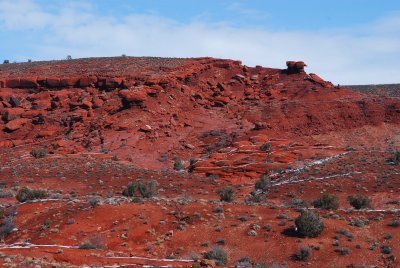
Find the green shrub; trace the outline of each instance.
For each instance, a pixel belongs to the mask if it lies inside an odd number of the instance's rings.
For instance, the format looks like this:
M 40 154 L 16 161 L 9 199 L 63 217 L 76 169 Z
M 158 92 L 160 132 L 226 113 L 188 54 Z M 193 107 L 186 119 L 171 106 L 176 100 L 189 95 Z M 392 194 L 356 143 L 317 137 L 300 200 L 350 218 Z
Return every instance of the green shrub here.
M 79 245 L 79 249 L 97 249 L 96 245 L 92 244 L 89 242 L 85 242 Z
M 266 175 L 263 175 L 255 184 L 255 188 L 256 190 L 260 190 L 265 191 L 269 189 L 272 185 L 270 178 Z
M 42 158 L 46 157 L 47 153 L 45 149 L 41 148 L 42 149 L 32 149 L 30 153 L 32 157 L 33 156 L 35 158 Z
M 367 197 L 360 194 L 356 195 L 358 196 L 352 197 L 354 196 L 349 196 L 348 199 L 349 203 L 356 209 L 360 209 L 371 208 L 371 200 Z
M 144 198 L 150 198 L 154 196 L 156 194 L 157 190 L 157 185 L 156 181 L 152 180 L 148 181 L 142 181 L 130 182 L 124 189 L 122 193 L 122 195 L 129 197 L 134 197 L 135 195 L 136 190 L 138 191 L 140 195 Z
M 25 187 L 24 187 L 17 193 L 16 198 L 20 203 L 25 202 L 31 200 L 43 199 L 47 197 L 48 195 L 47 191 L 42 189 L 30 190 L 29 188 Z
M 271 147 L 272 146 L 268 143 L 264 143 L 260 148 L 260 150 L 267 152 L 270 151 Z
M 327 193 L 324 193 L 321 197 L 313 201 L 313 203 L 314 207 L 319 208 L 330 210 L 335 210 L 339 208 L 339 204 L 338 197 L 335 195 L 331 195 Z
M 400 221 L 396 219 L 392 219 L 388 224 L 388 226 L 393 227 L 399 227 L 400 225 Z
M 133 197 L 135 193 L 136 189 L 137 188 L 135 183 L 134 182 L 130 182 L 125 188 L 122 193 L 123 196 L 129 197 Z
M 386 254 L 391 254 L 392 250 L 390 246 L 386 245 L 383 245 L 381 248 L 381 253 Z
M 292 259 L 300 261 L 306 261 L 311 255 L 311 249 L 308 247 L 303 246 L 299 248 L 298 252 L 297 252 L 292 255 Z
M 211 260 L 215 260 L 217 265 L 220 266 L 224 266 L 226 265 L 228 261 L 228 257 L 226 252 L 221 248 L 217 247 L 214 248 L 206 253 L 205 256 L 206 258 Z
M 13 231 L 16 226 L 13 216 L 9 215 L 11 216 L 6 217 L 3 221 L 3 222 L 0 226 L 0 237 L 3 238 L 7 236 Z
M 335 251 L 336 252 L 340 253 L 342 255 L 346 255 L 350 254 L 350 249 L 349 249 L 345 247 L 339 247 L 341 248 L 336 248 Z
M 100 202 L 100 198 L 96 196 L 89 196 L 88 198 L 88 202 L 91 207 L 94 208 L 98 206 Z
M 400 151 L 396 151 L 396 153 L 395 151 L 392 158 L 392 162 L 395 164 L 396 164 L 400 163 Z
M 100 235 L 96 234 L 98 235 L 94 235 L 88 239 L 88 240 L 83 243 L 79 245 L 79 249 L 103 249 L 105 246 L 105 242 L 103 238 Z
M 295 219 L 295 224 L 297 228 L 297 230 L 302 236 L 309 237 L 317 237 L 323 231 L 324 227 L 324 225 L 319 215 L 311 211 L 305 210 L 303 211 L 302 211 L 300 216 Z
M 175 158 L 174 163 L 174 170 L 179 171 L 184 169 L 184 166 L 182 160 L 178 158 Z
M 234 190 L 233 188 L 229 186 L 222 187 L 224 188 L 219 189 L 217 193 L 219 194 L 220 198 L 221 201 L 230 202 L 232 202 L 234 198 Z
M 143 198 L 149 198 L 153 197 L 156 193 L 157 190 L 156 181 L 152 180 L 148 181 L 138 181 L 137 183 L 137 187 L 139 192 Z

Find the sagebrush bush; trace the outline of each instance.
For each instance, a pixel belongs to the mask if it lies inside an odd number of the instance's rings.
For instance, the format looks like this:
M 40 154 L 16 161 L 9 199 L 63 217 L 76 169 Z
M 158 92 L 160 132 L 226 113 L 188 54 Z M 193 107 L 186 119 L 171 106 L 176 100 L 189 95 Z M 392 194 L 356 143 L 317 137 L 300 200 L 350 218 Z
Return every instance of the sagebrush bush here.
M 219 194 L 220 198 L 221 201 L 230 202 L 232 202 L 234 198 L 234 193 L 235 193 L 233 188 L 229 186 L 222 187 L 224 188 L 219 189 L 217 193 Z
M 184 166 L 182 160 L 178 158 L 175 158 L 174 163 L 174 170 L 179 171 L 184 169 Z
M 294 260 L 303 261 L 307 260 L 311 255 L 311 249 L 309 247 L 303 246 L 299 248 L 298 252 L 297 252 L 292 255 L 292 257 Z
M 143 198 L 150 198 L 154 196 L 156 194 L 157 190 L 157 185 L 156 181 L 152 180 L 148 181 L 138 181 L 137 183 L 137 187 L 139 192 Z
M 346 255 L 350 254 L 350 249 L 349 249 L 345 247 L 338 247 L 340 248 L 336 248 L 335 251 L 336 252 L 340 253 L 342 255 Z
M 261 147 L 260 145 L 260 150 L 267 152 L 270 151 L 271 147 L 272 146 L 268 143 L 264 143 Z
M 96 196 L 89 196 L 88 198 L 88 202 L 91 207 L 94 208 L 98 206 L 100 202 L 100 198 Z
M 224 266 L 227 264 L 228 260 L 228 256 L 226 252 L 226 251 L 221 248 L 217 247 L 214 248 L 206 253 L 205 256 L 207 259 L 214 260 L 218 266 Z
M 396 151 L 396 153 L 395 151 L 392 158 L 392 162 L 395 164 L 396 164 L 400 163 L 400 151 Z
M 388 226 L 393 227 L 399 227 L 400 225 L 400 221 L 396 219 L 392 219 L 388 224 Z
M 300 216 L 295 219 L 295 224 L 297 228 L 297 230 L 302 236 L 309 237 L 316 237 L 320 235 L 324 228 L 324 224 L 321 219 L 319 215 L 313 212 L 308 210 L 305 210 L 301 212 Z
M 270 179 L 267 175 L 263 175 L 255 184 L 255 189 L 265 191 L 269 189 L 272 185 L 272 183 Z
M 130 182 L 124 189 L 122 193 L 123 196 L 129 197 L 133 197 L 135 193 L 136 189 L 137 188 L 135 183 L 134 182 Z
M 335 195 L 331 195 L 327 193 L 323 193 L 323 195 L 319 198 L 313 201 L 313 206 L 317 208 L 320 208 L 330 210 L 335 210 L 339 208 L 339 201 L 337 196 Z
M 48 195 L 47 191 L 42 189 L 38 189 L 32 190 L 26 187 L 24 187 L 17 193 L 16 198 L 20 203 L 25 202 L 31 200 L 43 199 L 47 197 Z
M 356 209 L 360 209 L 371 208 L 371 200 L 367 197 L 360 194 L 358 194 L 358 195 L 354 197 L 355 196 L 349 196 L 348 199 L 349 203 Z
M 103 237 L 97 234 L 98 235 L 94 235 L 88 239 L 88 240 L 83 243 L 79 245 L 79 249 L 103 249 L 105 246 L 105 242 Z
M 47 153 L 45 149 L 41 148 L 42 149 L 32 149 L 30 153 L 32 157 L 33 156 L 35 158 L 42 158 L 46 157 Z
M 157 182 L 153 180 L 149 180 L 151 181 L 141 181 L 131 182 L 126 186 L 122 192 L 122 195 L 129 197 L 133 197 L 135 196 L 135 192 L 138 191 L 140 195 L 144 198 L 150 198 L 154 196 L 156 194 L 157 190 Z
M 11 216 L 6 217 L 3 221 L 3 222 L 0 227 L 0 237 L 4 238 L 5 237 L 9 235 L 14 229 L 16 226 L 14 219 L 14 217 L 10 215 Z

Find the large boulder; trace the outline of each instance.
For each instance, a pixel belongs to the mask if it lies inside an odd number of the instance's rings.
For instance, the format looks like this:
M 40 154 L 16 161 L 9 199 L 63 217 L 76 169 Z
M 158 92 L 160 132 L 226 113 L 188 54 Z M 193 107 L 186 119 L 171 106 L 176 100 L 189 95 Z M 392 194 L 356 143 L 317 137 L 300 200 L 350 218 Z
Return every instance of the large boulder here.
M 60 87 L 60 78 L 47 78 L 46 81 L 46 86 L 50 88 L 56 88 Z
M 90 87 L 96 85 L 97 81 L 97 77 L 91 76 L 89 77 L 81 77 L 79 80 L 79 87 Z
M 23 88 L 33 88 L 35 89 L 39 87 L 39 83 L 38 85 L 37 80 L 36 78 L 21 78 L 20 81 L 20 87 Z
M 125 89 L 120 91 L 119 90 L 119 95 L 126 101 L 130 103 L 132 102 L 137 103 L 142 103 L 147 99 L 148 95 L 147 96 L 147 91 L 143 89 L 141 90 L 135 90 Z
M 123 78 L 114 77 L 112 78 L 99 78 L 97 83 L 99 88 L 103 88 L 110 89 L 120 88 L 123 84 Z
M 13 78 L 11 79 L 7 79 L 5 82 L 5 87 L 10 88 L 19 88 L 20 86 L 20 79 L 18 78 Z
M 79 78 L 75 77 L 72 77 L 68 78 L 61 78 L 60 81 L 60 87 L 73 87 L 79 85 Z
M 5 130 L 11 132 L 19 129 L 24 126 L 24 125 L 30 121 L 29 119 L 25 118 L 20 118 L 13 120 L 9 122 L 5 125 Z

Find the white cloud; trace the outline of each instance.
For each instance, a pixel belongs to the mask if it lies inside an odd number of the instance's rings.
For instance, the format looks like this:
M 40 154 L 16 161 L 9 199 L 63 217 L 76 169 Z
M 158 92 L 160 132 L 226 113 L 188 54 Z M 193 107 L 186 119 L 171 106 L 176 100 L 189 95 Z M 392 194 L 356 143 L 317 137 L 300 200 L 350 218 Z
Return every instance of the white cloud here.
M 46 33 L 36 39 L 34 59 L 57 59 L 70 55 L 77 57 L 128 55 L 139 56 L 192 57 L 207 56 L 242 60 L 247 65 L 260 65 L 271 67 L 284 68 L 286 60 L 304 60 L 309 66 L 308 71 L 317 73 L 334 83 L 346 84 L 389 83 L 399 82 L 398 77 L 400 70 L 397 61 L 400 57 L 400 35 L 396 34 L 400 32 L 400 14 L 393 14 L 393 16 L 356 29 L 341 29 L 321 31 L 274 31 L 266 29 L 230 26 L 224 23 L 203 22 L 197 19 L 190 23 L 184 24 L 157 15 L 145 14 L 130 14 L 116 18 L 109 16 L 96 16 L 91 6 L 86 3 L 74 2 L 61 7 L 56 11 L 42 8 L 32 0 L 18 0 L 14 1 L 0 1 L 0 19 L 2 26 L 10 31 L 41 30 Z

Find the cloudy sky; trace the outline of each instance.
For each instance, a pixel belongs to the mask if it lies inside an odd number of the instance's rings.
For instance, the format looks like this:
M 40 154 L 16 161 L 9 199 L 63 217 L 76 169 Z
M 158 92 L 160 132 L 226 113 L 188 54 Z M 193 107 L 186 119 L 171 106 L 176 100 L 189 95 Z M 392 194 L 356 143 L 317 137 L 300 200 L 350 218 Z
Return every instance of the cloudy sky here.
M 304 60 L 309 66 L 307 71 L 316 73 L 336 84 L 355 84 L 400 83 L 400 0 L 305 0 L 301 1 L 287 0 L 191 0 L 82 0 L 78 1 L 54 0 L 0 0 L 0 61 L 6 60 L 15 61 L 64 59 L 68 54 L 75 58 L 84 57 L 128 55 L 133 56 L 195 57 L 208 56 L 242 60 L 244 64 L 251 66 L 260 65 L 271 67 L 284 68 L 286 60 Z

